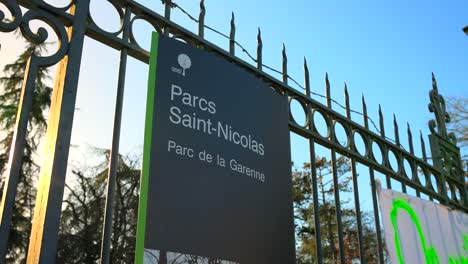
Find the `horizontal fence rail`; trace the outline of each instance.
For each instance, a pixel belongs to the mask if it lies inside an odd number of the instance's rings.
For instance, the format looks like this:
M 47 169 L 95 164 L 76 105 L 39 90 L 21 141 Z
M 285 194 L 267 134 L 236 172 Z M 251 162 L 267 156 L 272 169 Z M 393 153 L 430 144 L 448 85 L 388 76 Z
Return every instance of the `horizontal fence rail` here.
M 50 120 L 46 138 L 46 146 L 52 149 L 48 155 L 53 164 L 44 164 L 41 169 L 40 191 L 36 205 L 28 258 L 28 263 L 53 263 L 55 259 L 56 244 L 69 148 L 84 35 L 120 52 L 120 60 L 111 153 L 101 257 L 102 263 L 108 263 L 114 199 L 114 188 L 117 171 L 125 77 L 128 55 L 148 65 L 150 53 L 138 44 L 133 31 L 134 22 L 141 19 L 153 26 L 154 30 L 210 52 L 234 64 L 260 79 L 293 102 L 299 103 L 305 116 L 305 124 L 299 124 L 291 111 L 289 122 L 289 130 L 309 140 L 314 213 L 319 213 L 319 202 L 315 158 L 315 143 L 330 149 L 334 186 L 339 184 L 336 170 L 337 154 L 347 157 L 350 161 L 361 263 L 366 263 L 364 256 L 363 235 L 356 165 L 362 164 L 368 167 L 372 193 L 373 210 L 377 236 L 379 261 L 384 264 L 384 254 L 376 194 L 375 171 L 385 175 L 388 189 L 392 179 L 400 183 L 404 193 L 407 187 L 413 188 L 420 197 L 422 193 L 446 206 L 468 213 L 467 186 L 458 148 L 445 127 L 447 120 L 444 98 L 439 94 L 434 74 L 429 107 L 436 117 L 430 123 L 430 146 L 433 164 L 428 163 L 424 138 L 420 133 L 422 159 L 414 154 L 412 131 L 407 123 L 407 139 L 409 150 L 405 150 L 401 144 L 397 120 L 394 116 L 394 142 L 385 135 L 383 112 L 379 109 L 379 129 L 368 115 L 365 100 L 362 96 L 362 111 L 357 111 L 350 109 L 348 89 L 344 87 L 344 106 L 330 97 L 329 75 L 325 75 L 325 105 L 313 98 L 319 94 L 311 92 L 307 63 L 304 59 L 304 85 L 299 84 L 288 75 L 287 50 L 283 45 L 281 72 L 263 64 L 262 51 L 263 45 L 260 28 L 258 31 L 256 57 L 252 56 L 235 38 L 236 33 L 235 18 L 232 14 L 229 34 L 224 34 L 205 24 L 206 7 L 201 0 L 198 19 L 192 16 L 174 2 L 165 0 L 165 14 L 161 15 L 133 0 L 119 0 L 109 1 L 119 14 L 121 25 L 117 32 L 107 32 L 96 24 L 89 12 L 89 0 L 72 0 L 69 5 L 59 8 L 40 0 L 0 0 L 11 13 L 13 21 L 0 21 L 0 32 L 11 32 L 19 28 L 26 39 L 37 44 L 44 43 L 48 37 L 45 29 L 39 29 L 38 34 L 31 32 L 29 21 L 35 19 L 46 22 L 58 37 L 59 47 L 56 53 L 48 57 L 32 57 L 28 64 L 29 74 L 25 76 L 23 88 L 24 94 L 19 106 L 18 115 L 7 174 L 7 179 L 2 199 L 0 237 L 0 259 L 6 254 L 12 211 L 24 147 L 27 120 L 31 105 L 31 95 L 38 67 L 48 67 L 60 61 L 54 89 Z M 171 12 L 176 7 L 198 23 L 198 35 L 170 20 Z M 338 230 L 339 261 L 345 263 L 339 191 L 336 187 L 334 192 Z M 204 39 L 205 30 L 211 30 L 226 38 L 227 51 Z M 323 258 L 320 240 L 325 230 L 320 230 L 319 218 L 315 217 L 315 236 L 317 243 L 315 247 L 319 264 Z M 253 65 L 236 56 L 236 48 L 240 48 L 253 61 Z M 346 134 L 346 143 L 340 142 L 336 133 L 336 126 L 341 126 Z M 351 112 L 363 115 L 363 125 L 351 120 Z M 318 119 L 323 119 L 326 125 L 325 134 L 319 132 L 324 129 L 316 125 Z M 282 75 L 281 81 L 263 70 L 271 70 Z M 289 85 L 290 80 L 305 90 L 305 94 Z M 345 116 L 332 108 L 336 104 L 345 110 Z M 364 141 L 364 152 L 359 152 L 358 139 Z M 396 158 L 396 167 L 392 167 L 391 156 Z M 369 127 L 369 120 L 378 132 L 373 132 Z M 53 195 L 45 192 L 50 189 L 55 191 Z M 410 172 L 405 167 L 405 163 L 409 164 Z

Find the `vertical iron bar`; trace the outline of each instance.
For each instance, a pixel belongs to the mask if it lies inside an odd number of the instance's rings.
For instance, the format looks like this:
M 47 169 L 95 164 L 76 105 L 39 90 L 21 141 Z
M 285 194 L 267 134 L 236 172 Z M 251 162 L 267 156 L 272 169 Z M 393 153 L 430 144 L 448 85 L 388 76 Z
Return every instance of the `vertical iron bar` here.
M 335 209 L 337 224 L 340 261 L 341 264 L 345 264 L 346 262 L 345 258 L 344 245 L 343 230 L 341 214 L 340 194 L 338 177 L 337 173 L 336 152 L 334 148 L 331 148 L 331 161 L 332 169 L 333 185 L 335 204 Z M 327 107 L 332 109 L 331 98 L 330 86 L 328 78 L 328 74 L 326 74 L 326 91 Z M 333 141 L 335 136 L 333 132 L 333 127 L 330 127 L 330 140 Z
M 381 109 L 381 105 L 379 103 L 379 119 L 380 131 L 381 135 L 384 139 L 386 138 L 385 134 L 384 121 L 383 114 Z M 386 179 L 386 185 L 388 189 L 392 189 L 391 181 L 389 175 L 385 175 Z M 388 162 L 389 162 L 388 156 L 388 154 L 382 152 L 382 156 L 383 163 Z M 390 165 L 389 163 L 387 164 Z
M 425 144 L 421 130 L 420 131 L 420 137 L 421 147 L 423 160 L 426 164 L 427 163 L 427 159 L 426 150 Z
M 336 151 L 332 148 L 331 150 L 332 166 L 333 184 L 335 203 L 338 232 L 339 247 L 340 261 L 341 264 L 345 264 L 346 262 L 345 257 L 344 246 L 343 233 L 343 229 L 341 215 L 340 194 L 338 177 L 337 172 L 336 155 Z
M 263 64 L 262 61 L 262 48 L 263 46 L 262 41 L 261 32 L 260 28 L 258 28 L 257 43 L 257 69 L 261 71 L 262 69 Z
M 378 245 L 378 250 L 379 260 L 381 264 L 384 264 L 384 257 L 383 252 L 382 237 L 380 227 L 380 223 L 378 210 L 379 210 L 377 202 L 376 190 L 376 186 L 374 172 L 373 168 L 369 166 L 369 171 L 371 184 L 371 188 L 373 205 L 374 218 L 376 226 L 377 241 Z M 362 95 L 363 114 L 364 122 L 364 127 L 369 130 L 368 121 L 367 109 L 364 97 Z M 379 109 L 380 125 L 381 133 L 384 138 L 385 134 L 383 124 L 383 118 L 380 105 L 379 104 Z
M 282 80 L 284 84 L 288 84 L 288 77 L 287 64 L 287 60 L 286 49 L 284 44 L 283 42 L 282 51 Z
M 311 173 L 312 189 L 313 201 L 314 219 L 315 237 L 316 245 L 315 243 L 316 256 L 317 258 L 316 263 L 321 264 L 323 263 L 322 256 L 322 252 L 321 235 L 320 218 L 316 216 L 320 215 L 320 211 L 318 195 L 317 175 L 315 157 L 315 143 L 313 137 L 309 137 L 309 149 L 310 155 Z M 304 57 L 305 88 L 307 96 L 311 97 L 310 88 L 310 83 L 309 72 L 306 59 Z M 309 122 L 309 128 L 311 133 L 314 133 L 312 122 L 312 107 L 310 103 L 307 106 L 308 110 Z
M 202 38 L 204 38 L 204 33 L 205 23 L 204 25 L 206 11 L 204 3 L 204 0 L 201 0 L 200 3 L 200 11 L 198 25 L 198 35 Z
M 233 11 L 231 14 L 231 29 L 229 32 L 229 52 L 233 57 L 236 53 L 236 23 L 234 13 Z
M 17 192 L 17 187 L 22 168 L 22 164 L 26 142 L 27 129 L 29 116 L 32 106 L 35 82 L 37 75 L 37 70 L 38 68 L 32 56 L 27 61 L 25 74 L 22 87 L 20 100 L 17 111 L 15 128 L 8 158 L 8 163 L 6 173 L 6 181 L 4 187 L 0 208 L 0 262 L 3 262 L 7 252 L 9 236 L 14 205 Z
M 379 120 L 380 132 L 381 136 L 385 139 L 386 135 L 385 137 L 385 134 L 384 119 L 381 106 L 379 103 L 379 110 L 378 108 L 379 116 Z
M 425 144 L 421 130 L 419 130 L 420 134 L 420 140 L 421 148 L 422 158 L 425 163 L 427 163 L 427 157 Z M 431 180 L 431 179 L 426 177 L 427 175 L 423 172 L 425 171 L 421 171 L 422 175 L 422 177 L 424 177 L 426 182 L 426 186 L 429 186 L 427 185 Z M 428 195 L 430 201 L 433 201 L 433 199 L 432 195 Z M 417 166 L 416 169 L 417 171 Z
M 348 119 L 351 119 L 350 110 L 349 96 L 346 82 L 344 82 L 344 89 L 345 105 L 345 109 L 346 115 Z
M 315 143 L 312 137 L 309 140 L 309 147 L 311 167 L 312 188 L 313 194 L 314 219 L 316 250 L 317 263 L 319 264 L 323 263 L 322 250 L 321 236 L 320 217 L 317 217 L 320 215 L 320 211 L 318 195 L 318 190 L 317 175 L 315 157 Z M 311 112 L 311 108 L 309 105 L 309 115 Z M 312 132 L 312 127 L 311 130 Z
M 364 127 L 367 128 L 368 128 L 368 123 L 367 108 L 365 100 L 364 94 L 362 94 L 362 103 L 363 115 Z
M 396 144 L 399 147 L 401 147 L 399 135 L 399 129 L 397 121 L 396 116 L 397 115 L 393 114 L 394 120 L 394 132 Z M 404 164 L 403 160 L 398 160 L 401 162 L 398 164 L 398 169 L 401 175 L 403 176 L 404 170 Z M 402 182 L 401 183 L 402 192 L 404 193 L 407 193 L 406 186 L 407 185 Z
M 356 167 L 356 162 L 354 156 L 350 155 L 351 170 L 353 186 L 353 190 L 355 205 L 355 209 L 357 224 L 359 250 L 360 256 L 361 264 L 365 264 L 366 262 L 364 255 L 363 237 L 362 226 L 362 222 L 360 206 L 359 190 L 357 178 L 358 175 Z M 346 117 L 351 120 L 351 112 L 349 100 L 349 96 L 347 86 L 345 82 L 344 95 L 345 93 L 345 105 Z
M 113 215 L 116 179 L 119 160 L 119 150 L 120 136 L 124 94 L 126 71 L 128 49 L 126 48 L 121 49 L 120 60 L 117 93 L 115 107 L 112 141 L 107 182 L 107 188 L 105 208 L 105 212 L 103 230 L 101 249 L 101 264 L 108 264 L 110 259 L 110 243 L 112 232 Z M 131 13 L 131 8 L 127 6 L 125 11 L 123 35 L 122 38 L 124 42 L 128 42 L 129 32 L 129 28 Z
M 330 89 L 330 85 L 328 75 L 328 73 L 326 73 L 325 80 L 326 92 L 325 90 L 326 96 L 326 105 L 330 108 L 332 108 L 331 93 Z
M 420 139 L 421 145 L 422 157 L 424 162 L 427 163 L 427 157 L 425 144 L 421 130 L 420 131 Z M 423 170 L 422 173 L 424 178 L 425 176 L 426 184 L 427 187 L 428 182 L 432 181 L 431 180 L 431 179 L 426 177 L 426 175 Z M 428 194 L 430 202 L 431 201 L 433 201 L 433 196 Z
M 231 20 L 230 24 L 230 28 L 229 45 L 229 50 L 230 54 L 234 56 L 235 54 L 235 30 L 236 32 L 235 23 L 235 19 L 234 12 L 232 12 Z
M 67 166 L 76 100 L 77 90 L 87 18 L 89 9 L 89 0 L 80 0 L 71 8 L 71 12 L 74 16 L 72 27 L 68 29 L 69 39 L 69 45 L 67 55 L 59 64 L 52 96 L 43 156 L 39 182 L 30 237 L 27 260 L 27 264 L 40 263 L 55 263 L 56 257 L 59 226 Z
M 206 11 L 205 6 L 205 2 L 206 1 L 202 0 L 200 2 L 200 14 L 198 17 L 198 36 L 201 36 L 199 37 L 204 38 L 205 36 L 205 15 Z
M 397 121 L 396 116 L 397 115 L 393 114 L 394 129 L 395 141 L 397 146 L 399 147 L 401 146 L 399 136 L 399 130 Z
M 306 96 L 310 97 L 311 96 L 310 89 L 310 79 L 308 67 L 306 58 L 304 56 L 304 66 L 303 64 L 304 70 L 304 80 Z M 310 118 L 309 121 L 310 122 L 311 122 Z
M 358 237 L 359 249 L 361 264 L 365 264 L 366 262 L 364 250 L 363 239 L 362 220 L 360 206 L 359 191 L 357 179 L 358 175 L 356 167 L 356 162 L 354 158 L 353 157 L 350 159 L 351 163 L 351 171 L 352 175 L 353 185 L 355 204 L 356 215 L 358 232 Z
M 377 202 L 376 188 L 376 184 L 375 180 L 374 171 L 370 166 L 369 170 L 371 182 L 372 197 L 373 203 L 374 219 L 375 219 L 377 238 L 378 250 L 379 260 L 381 264 L 384 264 L 384 257 L 382 240 L 382 236 L 380 226 L 379 212 L 377 211 L 379 210 Z
M 412 134 L 409 123 L 407 121 L 407 129 L 408 143 L 410 151 L 410 153 L 414 155 L 414 148 L 413 143 Z M 417 168 L 410 168 L 412 169 L 412 173 L 411 178 L 412 180 L 416 180 L 417 170 Z M 420 194 L 419 188 L 415 188 L 416 192 L 416 196 L 418 197 L 422 196 Z M 411 164 L 410 165 L 411 167 Z
M 414 149 L 413 145 L 412 134 L 409 123 L 407 123 L 407 127 L 408 143 L 410 151 L 410 153 L 414 155 Z
M 165 18 L 168 20 L 170 20 L 171 14 L 171 9 L 173 6 L 172 0 L 163 0 L 164 4 L 165 4 L 165 8 L 164 12 L 165 14 Z M 166 36 L 170 34 L 170 30 L 169 26 L 165 26 L 164 29 L 164 35 L 166 35 Z

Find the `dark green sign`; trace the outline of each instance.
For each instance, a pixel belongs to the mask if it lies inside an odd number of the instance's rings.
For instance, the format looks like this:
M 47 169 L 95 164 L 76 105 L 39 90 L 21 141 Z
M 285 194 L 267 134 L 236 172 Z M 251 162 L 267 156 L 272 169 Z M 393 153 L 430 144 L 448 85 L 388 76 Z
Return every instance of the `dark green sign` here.
M 143 163 L 138 221 L 136 263 L 194 263 L 289 264 L 295 263 L 294 229 L 293 218 L 287 99 L 259 79 L 216 55 L 164 36 L 153 33 L 150 64 Z

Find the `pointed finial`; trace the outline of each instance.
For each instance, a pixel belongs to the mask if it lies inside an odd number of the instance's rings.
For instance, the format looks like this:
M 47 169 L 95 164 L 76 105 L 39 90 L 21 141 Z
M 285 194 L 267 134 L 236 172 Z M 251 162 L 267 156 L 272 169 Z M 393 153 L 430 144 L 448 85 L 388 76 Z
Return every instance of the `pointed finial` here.
M 202 39 L 204 36 L 204 30 L 205 24 L 204 26 L 205 16 L 206 10 L 205 9 L 204 0 L 201 0 L 200 3 L 200 9 L 198 25 L 198 34 Z
M 327 72 L 325 78 L 325 82 L 326 88 L 325 86 L 326 92 L 325 90 L 326 94 L 327 107 L 332 108 L 331 99 L 330 85 L 328 75 L 328 74 Z
M 257 66 L 258 70 L 262 70 L 263 63 L 262 62 L 262 49 L 263 45 L 262 43 L 261 30 L 259 26 L 258 30 L 257 41 Z
M 446 123 L 450 123 L 450 117 L 447 111 L 444 97 L 438 92 L 437 83 L 435 79 L 434 73 L 432 73 L 432 83 L 433 89 L 429 92 L 430 102 L 428 106 L 430 112 L 435 114 L 435 118 L 429 121 L 429 128 L 432 134 L 437 134 L 444 139 L 448 141 L 454 145 L 456 145 L 457 141 L 454 133 L 447 131 Z
M 310 86 L 309 71 L 308 69 L 306 57 L 304 55 L 304 81 L 305 85 L 306 95 L 310 97 L 311 96 L 310 91 Z
M 287 84 L 288 82 L 287 64 L 287 58 L 285 45 L 283 42 L 282 51 L 282 73 L 283 83 Z
M 398 124 L 396 119 L 396 115 L 394 114 L 393 113 L 394 121 L 394 128 L 395 140 L 397 145 L 400 146 L 399 133 L 398 128 Z
M 437 85 L 437 83 L 434 72 L 432 72 L 432 85 L 434 90 L 438 90 Z
M 426 163 L 427 161 L 426 149 L 424 140 L 421 130 L 419 130 L 420 134 L 420 135 L 421 148 L 422 152 L 423 159 Z
M 365 128 L 368 128 L 368 123 L 367 108 L 365 100 L 364 94 L 362 94 L 362 104 L 363 114 L 364 124 Z
M 410 149 L 410 153 L 413 154 L 414 154 L 414 150 L 413 146 L 412 135 L 411 129 L 409 124 L 407 121 L 407 130 L 408 140 L 408 144 Z
M 231 20 L 230 24 L 230 28 L 229 45 L 229 51 L 231 55 L 235 55 L 235 30 L 236 32 L 235 23 L 235 19 L 234 12 L 232 12 Z
M 362 92 L 361 100 L 363 112 L 364 115 L 367 115 L 367 107 L 364 94 Z
M 384 119 L 380 103 L 379 105 L 379 120 L 380 130 L 381 136 L 385 138 L 385 132 L 384 123 Z
M 349 96 L 346 82 L 344 82 L 344 89 L 345 103 L 345 107 L 346 117 L 351 118 L 350 111 L 350 107 Z

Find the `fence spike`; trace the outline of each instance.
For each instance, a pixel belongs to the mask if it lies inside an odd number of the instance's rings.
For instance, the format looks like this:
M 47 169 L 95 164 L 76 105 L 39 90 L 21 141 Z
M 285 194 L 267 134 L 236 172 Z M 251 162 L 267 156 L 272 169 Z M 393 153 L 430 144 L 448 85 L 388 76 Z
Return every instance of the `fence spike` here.
M 262 70 L 263 63 L 262 62 L 262 49 L 263 47 L 261 34 L 261 30 L 262 29 L 258 28 L 257 41 L 257 66 L 258 70 Z
M 395 140 L 397 145 L 400 146 L 399 132 L 398 128 L 398 124 L 396 119 L 396 115 L 394 114 L 393 113 L 394 121 L 394 128 Z
M 384 123 L 384 119 L 380 103 L 379 105 L 379 120 L 380 130 L 381 136 L 385 138 L 385 132 Z
M 350 111 L 350 107 L 349 96 L 346 82 L 344 82 L 344 90 L 345 102 L 345 106 L 346 116 L 349 118 L 351 118 Z
M 424 140 L 421 130 L 419 130 L 420 134 L 421 147 L 423 159 L 426 163 L 427 161 L 426 149 Z
M 362 94 L 362 107 L 363 113 L 364 125 L 367 130 L 368 127 L 368 123 L 367 108 L 365 100 L 364 94 Z
M 434 72 L 432 72 L 432 85 L 434 90 L 438 90 L 437 85 L 437 83 Z
M 311 96 L 310 91 L 310 80 L 309 71 L 308 69 L 306 57 L 304 55 L 304 81 L 305 85 L 306 95 L 310 97 Z
M 235 55 L 235 30 L 236 32 L 235 23 L 235 16 L 233 11 L 232 13 L 230 25 L 231 26 L 230 29 L 229 46 L 229 50 L 230 54 Z
M 205 22 L 205 18 L 206 8 L 205 10 L 204 0 L 201 0 L 200 3 L 200 12 L 198 22 L 198 35 L 202 38 L 204 38 L 204 31 L 205 25 L 204 20 Z
M 288 82 L 287 64 L 287 57 L 285 44 L 283 42 L 282 51 L 282 75 L 283 83 L 287 84 Z
M 325 79 L 326 99 L 327 103 L 327 107 L 332 108 L 330 90 L 330 85 L 328 75 L 328 73 L 326 73 Z
M 411 129 L 408 121 L 407 124 L 407 129 L 408 139 L 408 143 L 411 155 L 412 154 L 414 154 L 413 142 L 412 138 L 412 134 Z

